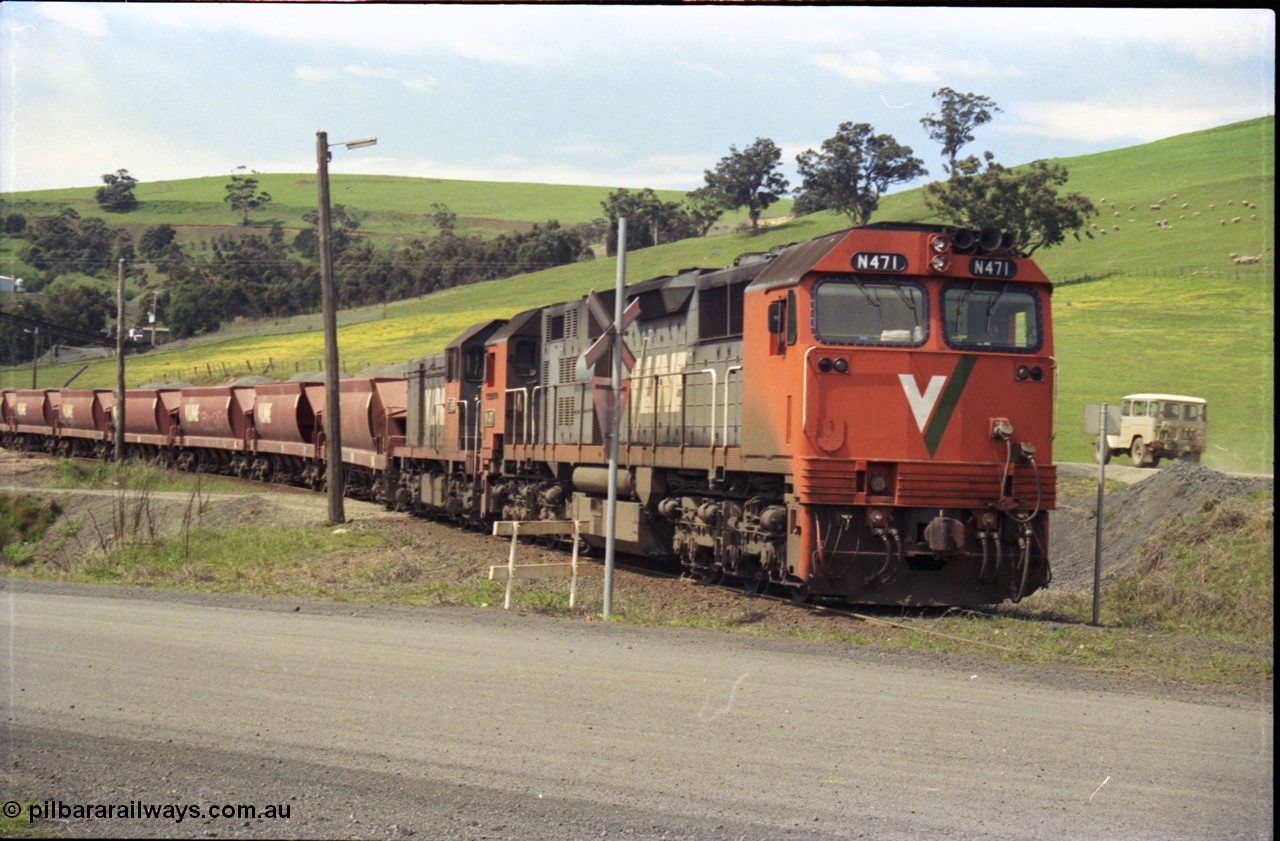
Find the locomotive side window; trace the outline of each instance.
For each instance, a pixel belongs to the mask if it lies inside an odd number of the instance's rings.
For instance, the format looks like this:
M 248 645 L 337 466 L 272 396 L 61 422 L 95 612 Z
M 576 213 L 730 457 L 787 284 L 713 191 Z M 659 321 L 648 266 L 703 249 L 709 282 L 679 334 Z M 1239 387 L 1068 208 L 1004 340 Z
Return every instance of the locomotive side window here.
M 485 350 L 481 347 L 465 349 L 463 359 L 463 377 L 467 382 L 478 383 L 485 380 Z
M 927 321 L 926 296 L 923 287 L 910 283 L 854 278 L 845 279 L 824 279 L 814 287 L 813 322 L 815 335 L 822 342 L 844 344 L 890 345 L 918 345 L 924 342 Z
M 1039 297 L 1031 290 L 1007 283 L 999 284 L 974 282 L 953 284 L 944 288 L 942 301 L 944 334 L 948 345 L 955 348 L 973 348 L 1011 352 L 1036 352 L 1042 345 L 1042 317 Z
M 538 365 L 538 344 L 531 339 L 519 338 L 513 342 L 512 366 L 517 377 L 532 377 L 537 373 Z

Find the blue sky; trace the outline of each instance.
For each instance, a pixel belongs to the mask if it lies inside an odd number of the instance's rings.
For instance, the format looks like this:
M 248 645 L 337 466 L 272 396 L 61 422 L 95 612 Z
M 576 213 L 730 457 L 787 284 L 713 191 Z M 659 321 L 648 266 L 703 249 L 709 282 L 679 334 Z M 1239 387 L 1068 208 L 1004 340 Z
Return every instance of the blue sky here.
M 1275 113 L 1275 18 L 1268 10 L 854 7 L 750 5 L 634 6 L 197 3 L 10 3 L 0 4 L 0 192 L 100 185 L 102 175 L 123 168 L 141 182 L 230 174 L 240 165 L 259 172 L 315 172 L 315 132 L 325 130 L 332 142 L 377 135 L 377 147 L 335 151 L 331 172 L 689 190 L 723 156 L 764 136 L 778 144 L 794 187 L 794 156 L 833 135 L 841 121 L 866 122 L 914 149 L 934 178 L 942 176 L 940 151 L 918 122 L 937 107 L 930 94 L 942 86 L 992 97 L 1003 110 L 964 152 L 991 151 L 1004 164 L 1098 152 Z

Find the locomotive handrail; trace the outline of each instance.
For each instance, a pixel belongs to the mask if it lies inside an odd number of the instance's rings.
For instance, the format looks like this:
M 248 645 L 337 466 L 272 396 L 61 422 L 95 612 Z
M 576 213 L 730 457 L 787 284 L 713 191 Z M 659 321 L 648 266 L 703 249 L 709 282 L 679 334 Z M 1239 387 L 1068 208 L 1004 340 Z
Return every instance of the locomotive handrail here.
M 474 475 L 478 477 L 482 461 L 481 456 L 480 447 L 482 438 L 481 431 L 481 427 L 480 396 L 478 395 L 471 399 L 476 403 L 473 421 L 473 432 L 471 438 L 472 469 Z M 465 433 L 464 434 L 464 450 L 466 442 Z
M 518 388 L 506 388 L 503 393 L 512 394 L 519 394 L 521 398 L 520 402 L 520 406 L 524 419 L 524 434 L 521 443 L 529 443 L 530 435 L 530 413 L 528 410 L 528 387 L 522 387 Z
M 465 398 L 456 398 L 452 401 L 455 408 L 455 414 L 461 406 L 461 416 L 459 422 L 459 430 L 460 436 L 459 449 L 465 453 L 467 445 L 468 432 L 466 423 L 467 415 L 466 409 L 467 403 Z
M 534 430 L 536 436 L 527 443 L 534 444 L 543 442 L 543 430 L 540 423 L 538 428 Z M 544 385 L 537 385 L 532 388 L 532 399 L 534 404 L 537 404 L 538 391 L 547 389 L 549 387 Z M 541 414 L 540 421 L 544 424 L 548 413 L 545 409 Z
M 710 431 L 710 446 L 713 450 L 715 446 L 715 432 L 716 388 L 718 377 L 716 371 L 710 368 L 705 368 L 697 371 L 689 372 L 685 374 L 710 374 L 711 378 L 711 404 L 710 423 L 709 427 Z M 682 434 L 682 446 L 686 444 Z M 688 401 L 687 399 L 683 402 L 687 405 Z
M 808 361 L 810 354 L 819 349 L 817 345 L 808 348 L 805 353 L 803 360 L 802 410 L 802 433 L 807 434 L 808 395 L 809 377 L 809 368 Z
M 730 405 L 729 398 L 729 382 L 731 375 L 735 372 L 742 370 L 742 364 L 727 367 L 725 372 L 724 389 L 724 410 L 722 440 L 723 444 L 727 449 L 729 445 L 728 438 L 728 409 Z

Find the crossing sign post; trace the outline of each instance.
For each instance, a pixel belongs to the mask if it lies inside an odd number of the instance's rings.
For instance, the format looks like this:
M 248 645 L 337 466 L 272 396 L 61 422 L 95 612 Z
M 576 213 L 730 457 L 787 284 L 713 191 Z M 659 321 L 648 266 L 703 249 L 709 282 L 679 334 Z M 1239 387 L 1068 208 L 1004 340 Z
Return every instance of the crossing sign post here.
M 618 444 L 621 416 L 629 395 L 629 374 L 635 363 L 635 357 L 622 338 L 627 328 L 639 314 L 640 307 L 638 299 L 624 309 L 625 285 L 626 217 L 618 219 L 618 255 L 614 314 L 612 320 L 594 289 L 587 297 L 587 306 L 591 316 L 602 330 L 601 334 L 579 359 L 576 372 L 580 381 L 590 380 L 597 418 L 608 443 L 608 491 L 606 516 L 605 574 L 602 616 L 607 621 L 611 613 L 616 537 L 616 519 L 618 475 Z M 599 360 L 612 350 L 611 376 L 608 380 L 590 375 Z M 624 366 L 627 372 L 625 380 L 623 374 Z

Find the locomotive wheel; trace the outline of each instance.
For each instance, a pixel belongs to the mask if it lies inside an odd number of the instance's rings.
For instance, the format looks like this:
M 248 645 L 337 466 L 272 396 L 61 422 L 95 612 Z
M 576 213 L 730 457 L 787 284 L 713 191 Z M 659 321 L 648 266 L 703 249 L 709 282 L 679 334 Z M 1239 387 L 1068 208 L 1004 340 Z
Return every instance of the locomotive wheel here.
M 699 585 L 706 585 L 710 586 L 719 584 L 723 579 L 723 572 L 719 567 L 710 564 L 692 568 L 686 573 L 686 577 Z
M 811 600 L 812 594 L 811 590 L 807 582 L 802 582 L 790 587 L 790 597 L 793 603 L 799 605 L 807 604 Z
M 767 579 L 767 575 L 762 567 L 756 565 L 752 568 L 740 576 L 740 585 L 743 593 L 747 595 L 755 595 L 761 593 L 764 589 Z

